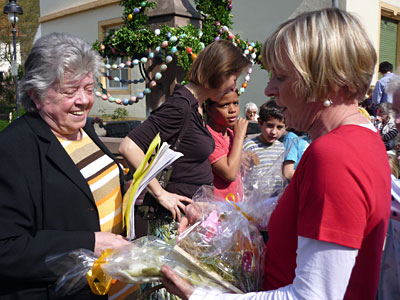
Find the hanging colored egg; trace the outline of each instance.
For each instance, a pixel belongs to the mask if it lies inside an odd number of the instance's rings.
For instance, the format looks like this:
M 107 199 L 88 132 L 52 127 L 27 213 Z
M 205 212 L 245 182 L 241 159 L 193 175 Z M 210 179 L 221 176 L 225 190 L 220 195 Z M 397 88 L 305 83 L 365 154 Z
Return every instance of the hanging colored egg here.
M 162 47 L 158 46 L 155 48 L 156 52 L 158 52 L 162 49 L 160 48 Z
M 186 50 L 187 53 L 190 54 L 192 53 L 192 48 L 191 47 L 187 47 Z
M 105 64 L 105 68 L 110 69 L 111 67 L 111 65 L 109 64 Z
M 115 102 L 116 98 L 112 96 L 109 96 L 108 99 L 109 102 Z
M 248 45 L 248 50 L 251 52 L 253 49 L 254 48 L 250 45 L 249 47 Z
M 174 43 L 179 39 L 175 36 L 171 36 L 169 39 L 169 42 Z
M 154 32 L 157 37 L 160 33 L 160 29 L 155 29 L 155 31 Z
M 171 49 L 171 53 L 174 54 L 178 51 L 177 47 L 173 46 Z
M 192 60 L 195 60 L 197 58 L 197 54 L 196 53 L 192 53 L 191 56 Z
M 155 75 L 154 79 L 158 81 L 159 80 L 162 78 L 162 74 L 159 72 L 158 71 Z
M 97 97 L 101 97 L 102 95 L 103 94 L 99 91 L 96 91 L 95 94 Z
M 137 98 L 136 96 L 132 96 L 130 99 L 131 101 L 136 102 Z
M 144 93 L 146 95 L 151 93 L 151 89 L 149 88 L 145 88 Z
M 154 53 L 152 52 L 149 53 L 149 58 L 152 59 L 154 58 Z
M 203 35 L 203 32 L 200 30 L 199 29 L 198 36 L 200 39 Z
M 245 91 L 245 88 L 242 87 L 238 90 L 242 93 L 246 92 Z
M 246 56 L 249 55 L 249 50 L 246 49 L 244 52 L 244 53 Z
M 123 67 L 124 69 L 125 65 L 124 63 L 120 63 L 118 66 L 118 68 L 122 69 Z
M 202 42 L 200 42 L 201 49 L 204 49 L 205 48 L 205 44 Z
M 229 33 L 228 36 L 229 39 L 232 40 L 235 38 L 235 35 L 231 33 Z
M 183 38 L 187 35 L 183 33 L 183 34 L 180 35 L 180 38 Z
M 253 68 L 249 68 L 247 72 L 249 74 L 251 74 L 253 70 L 251 69 Z
M 148 2 L 144 1 L 142 2 L 141 3 L 141 7 L 144 7 L 148 4 L 146 3 Z
M 147 63 L 148 59 L 146 57 L 142 57 L 140 61 L 142 61 L 140 62 L 144 64 Z
M 167 35 L 168 40 L 171 36 L 171 32 L 168 32 Z
M 255 43 L 253 42 L 251 42 L 250 45 L 254 48 L 255 47 Z
M 250 81 L 250 76 L 248 75 L 245 76 L 245 81 Z
M 135 59 L 132 61 L 134 65 L 138 65 L 139 64 L 139 60 L 137 59 Z
M 104 44 L 100 44 L 100 49 L 102 50 L 106 49 L 105 48 Z
M 104 94 L 100 97 L 104 100 L 108 100 L 108 96 L 105 94 Z
M 119 77 L 114 77 L 114 81 L 117 82 L 121 81 L 120 80 Z
M 129 21 L 131 21 L 133 19 L 133 15 L 132 14 L 128 14 L 127 19 Z
M 144 93 L 142 92 L 140 92 L 137 96 L 138 99 L 140 99 L 144 98 Z
M 125 98 L 122 100 L 122 102 L 124 105 L 128 105 L 129 103 L 129 99 Z
M 170 63 L 173 59 L 172 56 L 168 55 L 166 58 L 166 63 Z
M 132 62 L 128 60 L 129 61 L 126 61 L 125 65 L 128 67 L 130 67 L 132 63 Z
M 216 21 L 215 24 L 216 26 L 220 26 L 221 25 L 219 21 Z
M 220 37 L 218 36 L 214 38 L 214 41 L 216 41 L 220 40 Z
M 115 103 L 120 104 L 122 103 L 122 99 L 118 98 L 116 100 L 115 98 Z
M 163 41 L 161 45 L 162 48 L 166 48 L 168 45 L 168 41 Z
M 134 8 L 133 13 L 137 14 L 138 13 L 140 12 L 140 8 L 136 8 L 138 7 Z
M 232 4 L 229 4 L 228 7 L 229 10 L 232 10 L 233 7 Z
M 157 85 L 156 81 L 152 80 L 149 84 L 150 87 L 152 88 L 156 86 Z
M 164 72 L 165 71 L 167 70 L 167 65 L 166 64 L 162 64 L 160 67 L 160 70 Z
M 257 55 L 254 53 L 252 53 L 251 56 L 252 59 L 256 59 Z
M 247 82 L 244 82 L 242 85 L 243 88 L 247 88 L 247 84 L 248 86 Z
M 226 26 L 222 26 L 222 28 L 225 32 L 229 32 L 229 28 Z

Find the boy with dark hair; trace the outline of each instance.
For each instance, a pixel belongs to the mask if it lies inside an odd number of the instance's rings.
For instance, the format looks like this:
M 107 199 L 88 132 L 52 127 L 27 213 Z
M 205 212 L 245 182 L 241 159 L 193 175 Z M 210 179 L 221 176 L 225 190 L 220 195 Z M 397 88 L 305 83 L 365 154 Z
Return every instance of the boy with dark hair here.
M 261 105 L 258 121 L 261 132 L 258 136 L 246 139 L 243 146 L 243 151 L 252 151 L 257 157 L 257 164 L 254 164 L 251 174 L 254 174 L 254 180 L 250 179 L 253 183 L 259 179 L 259 175 L 265 175 L 270 184 L 268 186 L 271 193 L 276 190 L 284 184 L 283 176 L 281 172 L 276 172 L 277 166 L 281 171 L 285 152 L 285 148 L 282 142 L 278 140 L 285 131 L 285 127 L 284 118 L 279 107 L 278 107 L 273 99 Z M 245 181 L 249 181 L 248 177 Z

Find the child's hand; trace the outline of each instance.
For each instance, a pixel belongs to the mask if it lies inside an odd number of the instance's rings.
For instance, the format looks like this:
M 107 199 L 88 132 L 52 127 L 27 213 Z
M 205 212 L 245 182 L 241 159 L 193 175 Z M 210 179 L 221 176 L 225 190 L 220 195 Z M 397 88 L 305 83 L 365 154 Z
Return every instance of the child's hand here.
M 243 118 L 238 118 L 238 119 L 235 124 L 233 129 L 235 137 L 239 137 L 243 139 L 245 138 L 247 131 L 248 124 L 248 120 L 247 120 Z

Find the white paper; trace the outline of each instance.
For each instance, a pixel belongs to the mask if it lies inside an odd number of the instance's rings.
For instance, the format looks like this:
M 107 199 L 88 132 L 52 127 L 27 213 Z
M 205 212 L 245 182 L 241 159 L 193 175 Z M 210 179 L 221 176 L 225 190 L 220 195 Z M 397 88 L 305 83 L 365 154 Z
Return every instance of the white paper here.
M 135 194 L 133 197 L 130 213 L 130 222 L 129 227 L 130 229 L 128 233 L 128 239 L 132 241 L 135 237 L 135 226 L 134 228 L 135 221 L 134 217 L 135 207 L 135 202 L 138 197 L 156 175 L 164 169 L 173 163 L 174 161 L 183 156 L 183 154 L 174 150 L 170 149 L 170 145 L 168 143 L 164 142 L 161 146 L 153 159 L 151 165 L 141 181 Z

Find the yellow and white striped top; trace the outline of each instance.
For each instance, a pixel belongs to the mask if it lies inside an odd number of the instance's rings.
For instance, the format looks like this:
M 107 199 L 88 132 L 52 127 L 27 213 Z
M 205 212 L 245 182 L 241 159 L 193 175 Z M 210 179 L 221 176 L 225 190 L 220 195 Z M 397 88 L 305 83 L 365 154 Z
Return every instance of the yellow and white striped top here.
M 94 198 L 98 210 L 100 221 L 100 227 L 102 232 L 111 232 L 117 234 L 121 234 L 123 230 L 122 225 L 122 195 L 120 187 L 119 169 L 116 163 L 98 147 L 88 135 L 82 129 L 82 139 L 79 141 L 71 141 L 58 138 L 60 142 L 80 171 L 83 176 L 87 181 Z M 112 285 L 108 294 L 108 300 L 136 299 L 137 295 L 134 293 L 139 291 L 139 285 L 134 285 L 118 282 Z
M 64 148 L 78 168 L 83 176 L 87 181 L 94 198 L 99 213 L 101 232 L 110 232 L 118 234 L 122 234 L 122 195 L 120 187 L 119 169 L 116 163 L 98 147 L 86 133 L 82 130 L 83 136 L 81 140 L 77 141 L 71 141 L 58 138 Z

